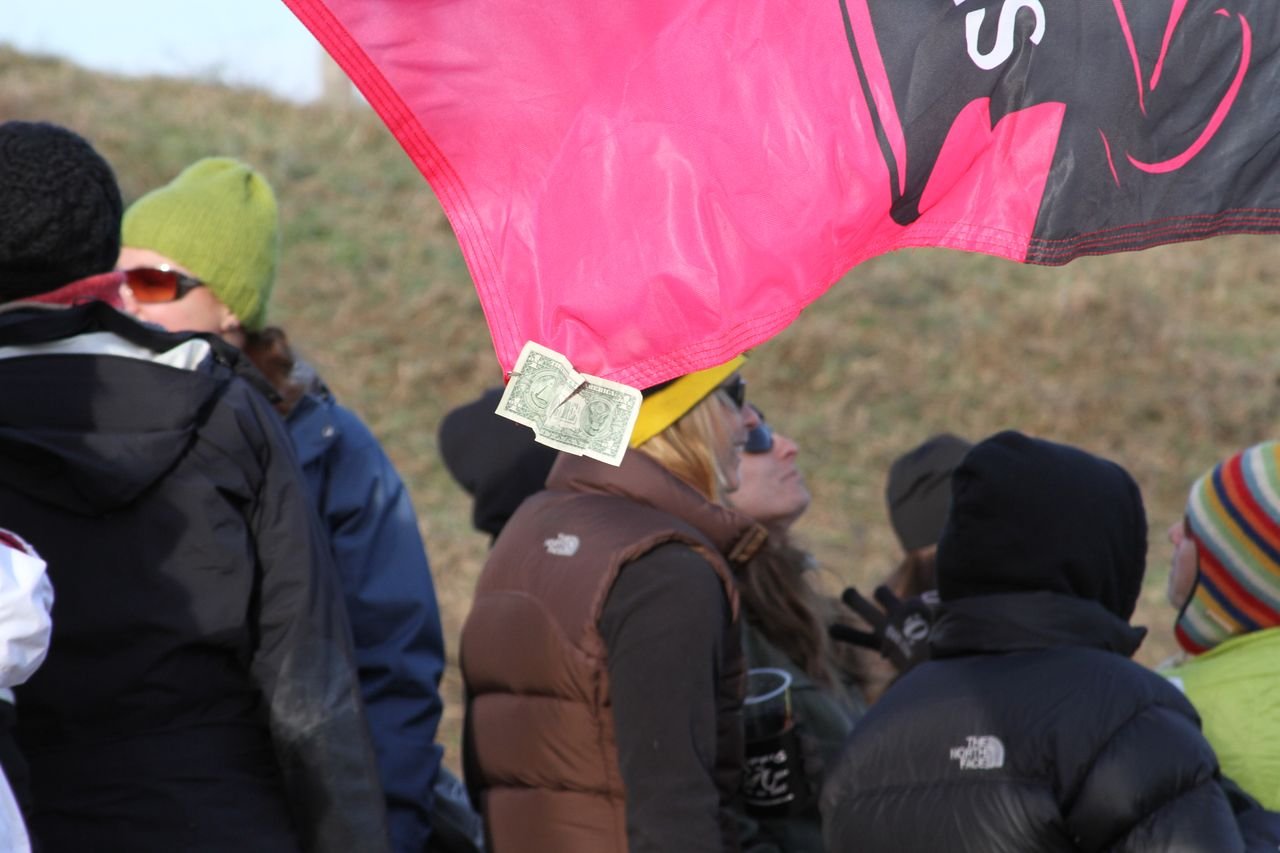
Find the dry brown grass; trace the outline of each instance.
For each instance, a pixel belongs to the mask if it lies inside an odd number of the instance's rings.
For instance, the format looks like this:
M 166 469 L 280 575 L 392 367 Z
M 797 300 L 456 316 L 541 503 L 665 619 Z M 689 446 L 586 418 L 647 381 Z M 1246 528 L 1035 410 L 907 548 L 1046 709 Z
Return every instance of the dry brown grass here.
M 1153 630 L 1138 659 L 1153 664 L 1174 651 L 1163 593 L 1169 553 L 1162 531 L 1178 517 L 1190 481 L 1220 457 L 1274 434 L 1280 367 L 1270 328 L 1279 307 L 1280 240 L 1231 238 L 1073 263 L 1061 269 L 1030 268 L 983 257 L 923 249 L 879 258 L 854 270 L 781 336 L 759 348 L 745 371 L 753 396 L 780 429 L 798 438 L 815 502 L 798 529 L 826 567 L 831 585 L 872 582 L 890 569 L 896 555 L 882 505 L 883 474 L 894 455 L 937 430 L 981 437 L 1005 426 L 1079 445 L 1122 462 L 1142 484 L 1152 525 L 1148 583 L 1137 618 Z M 44 119 L 66 124 L 89 136 L 116 166 L 126 196 L 132 199 L 203 155 L 231 154 L 252 162 L 270 177 L 281 199 L 286 238 L 274 314 L 347 404 L 366 417 L 411 486 L 429 548 L 452 655 L 487 542 L 470 528 L 468 502 L 444 471 L 436 452 L 436 428 L 443 413 L 501 379 L 478 304 L 455 241 L 433 195 L 381 124 L 371 114 L 289 106 L 254 92 L 158 80 L 122 80 L 0 50 L 0 118 Z M 461 705 L 456 665 L 447 674 L 446 760 L 456 767 Z

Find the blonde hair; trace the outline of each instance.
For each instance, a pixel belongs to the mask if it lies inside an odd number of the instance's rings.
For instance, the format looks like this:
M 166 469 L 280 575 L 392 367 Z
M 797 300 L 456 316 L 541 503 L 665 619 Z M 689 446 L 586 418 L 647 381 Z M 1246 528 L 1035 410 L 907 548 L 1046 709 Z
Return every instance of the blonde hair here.
M 719 392 L 713 392 L 698 403 L 670 426 L 646 441 L 637 448 L 679 478 L 687 483 L 710 501 L 719 502 L 726 480 L 722 462 L 722 451 L 732 439 L 727 410 L 733 405 Z

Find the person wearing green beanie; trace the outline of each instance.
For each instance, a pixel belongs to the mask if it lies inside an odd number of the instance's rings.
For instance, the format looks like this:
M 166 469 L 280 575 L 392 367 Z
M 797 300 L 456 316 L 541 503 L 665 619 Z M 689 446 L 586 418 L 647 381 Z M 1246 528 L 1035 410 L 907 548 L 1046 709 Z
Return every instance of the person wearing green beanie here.
M 353 636 L 361 689 L 386 801 L 392 846 L 396 853 L 421 853 L 452 828 L 434 807 L 437 798 L 447 802 L 454 787 L 441 767 L 442 748 L 434 741 L 443 708 L 438 686 L 445 666 L 442 627 L 430 569 L 407 488 L 370 429 L 351 411 L 341 406 L 310 366 L 295 357 L 283 330 L 265 324 L 278 263 L 279 225 L 275 194 L 263 175 L 240 160 L 213 156 L 190 165 L 171 182 L 139 198 L 124 214 L 119 267 L 125 274 L 120 296 L 127 312 L 174 332 L 191 331 L 215 334 L 243 351 L 278 392 L 277 411 L 281 413 L 336 560 Z
M 140 292 L 145 283 L 135 280 L 121 292 L 127 309 L 140 318 L 169 328 L 217 333 L 242 346 L 241 332 L 258 332 L 264 327 L 277 265 L 279 237 L 277 202 L 272 188 L 262 175 L 241 161 L 225 157 L 209 157 L 192 164 L 168 184 L 143 196 L 127 209 L 122 225 L 122 251 L 119 265 L 122 269 L 153 268 L 181 272 L 202 283 L 203 290 L 172 301 L 156 301 L 169 293 Z

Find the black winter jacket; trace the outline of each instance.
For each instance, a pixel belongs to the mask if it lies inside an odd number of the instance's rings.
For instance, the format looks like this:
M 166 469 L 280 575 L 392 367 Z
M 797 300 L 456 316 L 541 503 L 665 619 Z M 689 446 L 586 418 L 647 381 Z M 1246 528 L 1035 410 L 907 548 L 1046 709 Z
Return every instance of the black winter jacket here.
M 937 659 L 906 674 L 858 724 L 823 795 L 826 844 L 831 852 L 970 851 L 977 853 L 1027 853 L 1031 851 L 1164 851 L 1228 853 L 1245 849 L 1230 806 L 1219 784 L 1215 754 L 1199 732 L 1199 719 L 1183 695 L 1165 680 L 1127 659 L 1141 634 L 1095 603 L 1045 591 L 968 598 L 952 603 L 936 625 L 932 644 Z
M 288 439 L 264 395 L 245 381 L 237 352 L 214 339 L 153 331 L 98 302 L 70 309 L 15 308 L 0 313 L 0 518 L 24 533 L 47 560 L 56 595 L 51 648 L 43 667 L 18 692 L 18 739 L 32 767 L 33 832 L 43 851 L 306 850 L 383 850 L 386 846 L 385 814 L 351 660 L 350 639 L 332 562 Z
M 1145 514 L 1137 485 L 1121 466 L 1074 448 L 1005 431 L 974 446 L 954 472 L 949 516 L 938 547 L 938 581 L 944 610 L 930 637 L 932 661 L 905 674 L 857 725 L 823 795 L 824 834 L 831 852 L 970 851 L 977 853 L 1030 853 L 1034 851 L 1177 851 L 1181 853 L 1231 853 L 1245 849 L 1231 805 L 1220 785 L 1217 761 L 1190 703 L 1170 683 L 1129 660 L 1146 631 L 1128 624 L 1142 584 L 1146 547 Z

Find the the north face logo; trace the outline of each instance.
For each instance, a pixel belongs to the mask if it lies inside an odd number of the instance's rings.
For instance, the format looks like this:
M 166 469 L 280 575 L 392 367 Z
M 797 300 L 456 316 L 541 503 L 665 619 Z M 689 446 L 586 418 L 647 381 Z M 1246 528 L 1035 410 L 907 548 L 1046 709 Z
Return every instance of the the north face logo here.
M 544 544 L 548 553 L 555 556 L 568 557 L 575 555 L 580 546 L 580 540 L 576 535 L 560 533 L 557 537 L 545 540 Z
M 951 748 L 950 759 L 958 762 L 961 770 L 984 770 L 1003 768 L 1005 755 L 1004 745 L 998 737 L 988 736 L 968 736 L 965 745 Z

